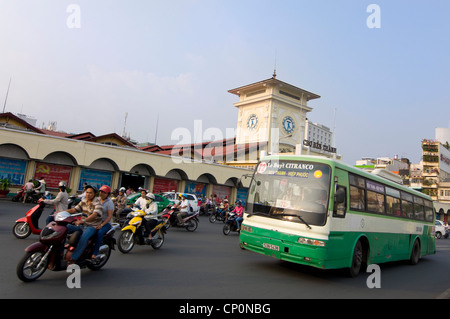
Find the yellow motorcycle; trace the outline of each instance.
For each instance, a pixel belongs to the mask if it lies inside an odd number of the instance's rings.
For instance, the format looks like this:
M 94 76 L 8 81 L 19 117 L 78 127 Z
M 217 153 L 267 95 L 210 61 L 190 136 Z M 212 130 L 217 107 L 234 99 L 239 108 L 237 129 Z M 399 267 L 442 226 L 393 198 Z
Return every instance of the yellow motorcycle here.
M 118 249 L 123 253 L 127 253 L 131 251 L 135 244 L 142 245 L 147 245 L 146 239 L 144 235 L 145 229 L 143 221 L 144 217 L 147 214 L 141 210 L 134 210 L 127 215 L 128 222 L 126 226 L 122 228 L 121 233 L 118 239 Z M 162 219 L 157 219 L 157 225 L 151 230 L 152 240 L 150 244 L 153 249 L 160 249 L 164 242 L 164 235 L 166 231 L 166 227 L 165 226 L 166 222 Z

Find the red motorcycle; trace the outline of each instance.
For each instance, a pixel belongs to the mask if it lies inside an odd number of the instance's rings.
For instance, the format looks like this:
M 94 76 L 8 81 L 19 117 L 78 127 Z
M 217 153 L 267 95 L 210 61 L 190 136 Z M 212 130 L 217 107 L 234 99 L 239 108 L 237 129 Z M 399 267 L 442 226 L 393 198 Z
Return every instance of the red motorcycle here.
M 179 213 L 179 209 L 174 206 L 167 206 L 162 213 L 161 218 L 169 220 L 166 223 L 166 229 L 170 227 L 186 228 L 186 230 L 192 232 L 196 230 L 198 226 L 199 221 L 198 216 L 199 215 L 198 211 L 194 213 L 192 212 L 190 213 L 182 219 L 183 223 L 180 225 L 178 221 L 177 214 Z
M 37 205 L 33 207 L 27 212 L 25 217 L 16 220 L 15 224 L 12 229 L 13 233 L 17 238 L 21 239 L 25 239 L 31 234 L 35 234 L 39 235 L 42 229 L 39 228 L 39 219 L 45 207 L 43 200 L 39 200 Z
M 72 215 L 64 211 L 56 214 L 54 221 L 50 223 L 41 231 L 39 241 L 27 247 L 24 256 L 17 265 L 16 272 L 19 279 L 25 282 L 30 282 L 39 278 L 48 269 L 55 271 L 67 270 L 67 263 L 81 236 L 81 231 L 77 231 L 71 234 L 68 240 L 68 244 L 65 245 L 67 237 L 68 231 L 67 225 L 76 221 L 78 213 Z M 103 238 L 103 243 L 95 260 L 91 259 L 92 254 L 96 238 L 96 235 L 91 239 L 83 253 L 77 261 L 77 265 L 82 268 L 87 267 L 92 270 L 97 270 L 103 267 L 109 259 L 111 252 L 115 245 L 114 232 L 119 226 L 114 223 L 112 229 L 106 233 Z
M 24 187 L 21 188 L 21 189 L 17 191 L 16 195 L 13 198 L 12 196 L 12 201 L 15 202 L 23 201 L 23 197 L 25 194 Z

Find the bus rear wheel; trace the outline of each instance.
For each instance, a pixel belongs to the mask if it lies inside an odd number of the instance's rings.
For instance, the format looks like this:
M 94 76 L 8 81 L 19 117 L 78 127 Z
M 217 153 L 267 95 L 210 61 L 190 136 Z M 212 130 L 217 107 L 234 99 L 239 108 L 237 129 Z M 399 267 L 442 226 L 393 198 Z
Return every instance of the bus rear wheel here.
M 418 240 L 416 239 L 412 248 L 411 254 L 409 262 L 411 265 L 415 265 L 419 262 L 420 256 L 420 244 Z

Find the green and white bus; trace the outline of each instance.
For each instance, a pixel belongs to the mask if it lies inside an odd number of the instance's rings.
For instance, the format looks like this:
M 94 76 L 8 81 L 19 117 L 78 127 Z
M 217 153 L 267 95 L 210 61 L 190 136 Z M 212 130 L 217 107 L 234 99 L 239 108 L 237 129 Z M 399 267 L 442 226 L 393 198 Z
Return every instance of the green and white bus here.
M 408 259 L 411 264 L 417 264 L 422 256 L 435 253 L 435 215 L 431 198 L 424 194 L 406 187 L 395 181 L 389 175 L 382 177 L 328 158 L 311 156 L 280 155 L 264 157 L 257 165 L 251 179 L 240 235 L 240 246 L 245 249 L 287 261 L 325 269 L 335 269 L 346 268 L 351 276 L 355 276 L 368 265 Z

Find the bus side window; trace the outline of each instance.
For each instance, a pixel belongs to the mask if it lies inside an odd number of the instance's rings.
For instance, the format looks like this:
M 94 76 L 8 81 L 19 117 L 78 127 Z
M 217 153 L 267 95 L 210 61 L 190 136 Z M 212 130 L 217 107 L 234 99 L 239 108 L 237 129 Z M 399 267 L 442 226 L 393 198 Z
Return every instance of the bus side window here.
M 347 200 L 346 189 L 346 187 L 340 186 L 338 184 L 335 194 L 334 202 L 333 217 L 345 218 Z

